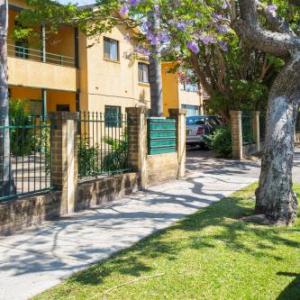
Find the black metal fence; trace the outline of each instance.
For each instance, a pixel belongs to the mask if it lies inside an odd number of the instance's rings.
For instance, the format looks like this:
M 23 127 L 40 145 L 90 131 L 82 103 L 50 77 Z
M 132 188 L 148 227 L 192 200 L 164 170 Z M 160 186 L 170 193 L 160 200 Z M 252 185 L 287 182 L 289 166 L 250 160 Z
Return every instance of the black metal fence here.
M 243 111 L 242 114 L 242 128 L 243 144 L 246 145 L 254 143 L 253 128 L 253 113 L 251 112 Z
M 9 124 L 5 124 L 2 120 L 0 124 L 0 201 L 9 199 L 21 195 L 48 190 L 51 188 L 50 172 L 51 166 L 50 143 L 50 132 L 51 126 L 49 120 L 41 116 L 30 116 L 25 114 L 21 114 L 10 118 Z
M 128 162 L 128 147 L 127 124 L 127 116 L 120 113 L 110 114 L 106 114 L 94 112 L 81 112 L 79 119 L 79 133 L 78 160 L 79 177 L 82 178 L 92 177 L 100 175 L 107 175 L 119 173 L 123 173 L 129 171 Z

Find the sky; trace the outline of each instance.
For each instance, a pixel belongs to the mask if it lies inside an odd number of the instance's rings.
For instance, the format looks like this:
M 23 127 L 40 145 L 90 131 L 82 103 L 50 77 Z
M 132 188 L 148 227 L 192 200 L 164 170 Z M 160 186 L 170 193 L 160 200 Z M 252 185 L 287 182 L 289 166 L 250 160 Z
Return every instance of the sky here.
M 95 2 L 94 0 L 56 0 L 59 2 L 63 4 L 69 3 L 73 3 L 81 5 L 91 4 Z

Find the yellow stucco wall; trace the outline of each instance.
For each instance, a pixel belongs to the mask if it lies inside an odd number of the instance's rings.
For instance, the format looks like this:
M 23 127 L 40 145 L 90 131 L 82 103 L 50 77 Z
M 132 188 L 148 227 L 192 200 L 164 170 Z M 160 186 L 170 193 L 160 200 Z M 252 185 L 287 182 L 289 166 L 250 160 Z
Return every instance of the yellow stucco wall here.
M 26 87 L 52 89 L 66 91 L 76 91 L 77 87 L 77 79 L 75 67 L 61 65 L 50 63 L 41 63 L 41 53 L 40 55 L 41 42 L 39 38 L 29 38 L 28 45 L 28 59 L 16 57 L 15 41 L 13 39 L 13 33 L 15 25 L 15 19 L 19 12 L 11 8 L 9 11 L 9 22 L 8 65 L 9 85 L 22 86 Z M 66 26 L 61 28 L 58 34 L 48 36 L 46 50 L 48 52 L 74 57 L 75 52 L 74 33 L 74 29 Z M 9 4 L 15 5 L 21 7 L 25 7 L 25 1 L 19 0 L 10 0 Z M 40 28 L 38 27 L 36 32 L 40 33 Z
M 48 112 L 52 112 L 56 111 L 56 107 L 58 104 L 69 105 L 70 107 L 70 111 L 75 113 L 76 109 L 76 94 L 71 92 L 56 91 L 48 90 L 47 93 L 47 110 Z M 20 87 L 11 86 L 9 87 L 10 91 L 11 99 L 28 100 L 36 100 L 41 101 L 42 99 L 42 93 L 41 89 L 39 89 Z
M 112 31 L 94 39 L 88 39 L 86 42 L 87 46 L 94 45 L 87 48 L 87 82 L 86 92 L 88 100 L 88 110 L 93 111 L 104 111 L 104 105 L 114 105 L 121 106 L 124 113 L 125 107 L 132 106 L 149 105 L 150 101 L 150 87 L 146 84 L 139 84 L 138 79 L 138 60 L 131 55 L 134 49 L 134 43 L 125 40 L 126 30 L 121 26 L 116 26 Z M 119 62 L 114 62 L 105 60 L 104 55 L 104 36 L 119 41 Z M 80 83 L 84 85 L 85 82 Z M 83 69 L 81 72 L 85 72 Z
M 57 91 L 48 91 L 47 94 L 47 108 L 48 112 L 52 112 L 56 111 L 56 106 L 60 104 L 61 105 L 69 105 L 71 113 L 72 112 L 76 112 L 76 93 Z
M 182 108 L 182 104 L 183 105 L 203 106 L 201 95 L 197 92 L 189 92 L 185 91 L 180 88 L 180 84 L 178 76 L 176 72 L 172 72 L 175 66 L 176 66 L 176 62 L 162 62 L 162 69 L 163 91 L 164 113 L 165 117 L 169 115 L 168 110 L 171 108 Z
M 169 116 L 169 114 L 168 110 L 171 108 L 179 108 L 179 83 L 178 76 L 176 73 L 170 72 L 173 67 L 174 69 L 175 63 L 173 62 L 166 62 L 162 63 L 162 73 L 163 95 L 163 104 L 164 114 L 165 116 Z

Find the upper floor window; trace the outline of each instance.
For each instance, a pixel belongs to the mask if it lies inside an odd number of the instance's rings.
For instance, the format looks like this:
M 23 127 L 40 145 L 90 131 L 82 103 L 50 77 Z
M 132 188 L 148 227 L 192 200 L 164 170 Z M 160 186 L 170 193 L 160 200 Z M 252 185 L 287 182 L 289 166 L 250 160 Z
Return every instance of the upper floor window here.
M 199 91 L 198 84 L 194 83 L 181 83 L 181 90 L 188 92 L 197 92 Z
M 119 42 L 116 40 L 111 39 L 106 37 L 104 37 L 104 58 L 108 60 L 115 61 L 119 61 Z
M 149 65 L 145 63 L 138 63 L 138 78 L 139 82 L 144 83 L 149 83 Z

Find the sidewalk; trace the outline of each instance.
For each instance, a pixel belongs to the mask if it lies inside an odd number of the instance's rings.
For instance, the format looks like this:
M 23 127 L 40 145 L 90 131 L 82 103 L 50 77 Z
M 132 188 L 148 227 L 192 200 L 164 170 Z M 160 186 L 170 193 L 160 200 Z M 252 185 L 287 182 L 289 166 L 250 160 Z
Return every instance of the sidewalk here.
M 102 209 L 88 210 L 67 218 L 54 222 L 45 223 L 41 228 L 29 230 L 13 236 L 0 238 L 0 300 L 27 299 L 59 283 L 74 272 L 85 268 L 90 264 L 106 258 L 115 252 L 130 246 L 141 239 L 158 230 L 166 227 L 203 207 L 207 206 L 256 181 L 258 177 L 258 168 L 256 163 L 239 163 L 232 161 L 220 162 L 212 160 L 208 162 L 202 172 L 197 171 L 198 160 L 188 159 L 188 176 L 187 180 L 169 182 L 129 196 Z

